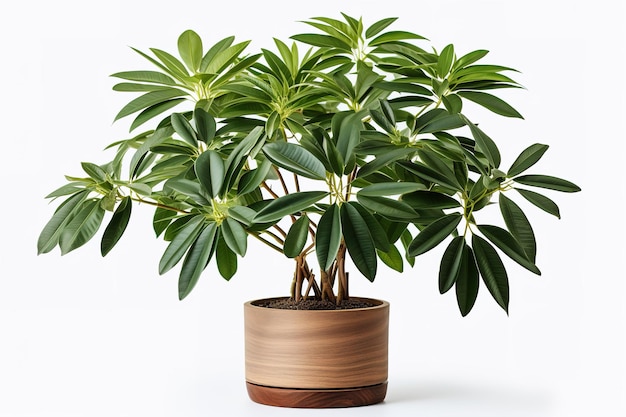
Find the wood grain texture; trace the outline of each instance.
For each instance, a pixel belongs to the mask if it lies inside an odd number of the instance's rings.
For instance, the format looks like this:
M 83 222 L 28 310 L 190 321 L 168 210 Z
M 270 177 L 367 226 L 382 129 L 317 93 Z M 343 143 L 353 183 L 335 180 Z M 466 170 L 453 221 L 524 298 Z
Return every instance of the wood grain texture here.
M 262 404 L 281 407 L 302 408 L 329 408 L 352 407 L 371 405 L 379 403 L 383 401 L 386 395 L 387 387 L 387 383 L 379 384 L 374 386 L 349 389 L 327 390 L 300 389 L 278 388 L 266 387 L 253 384 L 247 383 L 247 390 L 250 398 L 255 402 Z
M 267 387 L 307 389 L 333 389 L 366 387 L 386 383 L 388 375 L 388 339 L 389 303 L 380 300 L 362 299 L 376 305 L 370 308 L 343 310 L 283 310 L 255 306 L 253 301 L 244 304 L 246 372 L 246 382 Z

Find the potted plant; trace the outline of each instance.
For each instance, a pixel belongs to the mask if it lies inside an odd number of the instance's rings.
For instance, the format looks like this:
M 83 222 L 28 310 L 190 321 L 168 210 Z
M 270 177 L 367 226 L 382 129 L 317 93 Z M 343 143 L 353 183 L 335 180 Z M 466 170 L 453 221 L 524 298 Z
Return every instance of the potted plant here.
M 181 300 L 189 295 L 208 264 L 214 261 L 221 276 L 228 280 L 236 274 L 239 257 L 246 257 L 249 236 L 276 250 L 278 259 L 291 258 L 295 265 L 293 277 L 285 277 L 289 297 L 246 302 L 246 376 L 251 399 L 268 404 L 307 407 L 364 405 L 383 401 L 386 392 L 388 315 L 390 306 L 384 301 L 350 296 L 350 272 L 374 281 L 381 263 L 400 273 L 420 255 L 445 242 L 438 275 L 440 293 L 454 289 L 461 314 L 465 316 L 472 310 L 481 281 L 499 305 L 508 312 L 509 293 L 507 273 L 500 256 L 504 255 L 537 275 L 534 229 L 515 199 L 522 198 L 547 213 L 560 218 L 559 206 L 535 188 L 569 192 L 581 191 L 575 184 L 556 177 L 526 173 L 548 150 L 548 144 L 532 144 L 525 149 L 508 169 L 502 168 L 498 146 L 466 111 L 476 104 L 504 117 L 522 118 L 515 109 L 493 93 L 500 89 L 521 87 L 509 75 L 512 68 L 482 63 L 486 49 L 458 55 L 452 45 L 429 51 L 425 38 L 411 32 L 388 29 L 397 18 L 386 18 L 366 27 L 361 20 L 343 14 L 341 19 L 318 17 L 307 22 L 315 31 L 292 36 L 293 44 L 275 38 L 275 50 L 262 49 L 258 54 L 245 52 L 249 44 L 228 36 L 206 49 L 197 33 L 187 30 L 178 39 L 178 57 L 160 49 L 134 50 L 153 65 L 152 69 L 116 73 L 114 90 L 138 95 L 120 110 L 114 120 L 132 116 L 131 132 L 151 123 L 153 128 L 109 145 L 115 156 L 106 164 L 82 162 L 83 176 L 67 176 L 67 183 L 46 197 L 64 199 L 42 231 L 37 244 L 40 255 L 58 247 L 63 255 L 87 243 L 105 223 L 100 243 L 103 257 L 110 252 L 123 235 L 135 204 L 154 206 L 153 226 L 156 234 L 168 243 L 157 268 L 161 275 L 181 264 L 177 289 Z M 491 205 L 499 206 L 500 217 L 489 220 L 498 209 L 482 210 Z

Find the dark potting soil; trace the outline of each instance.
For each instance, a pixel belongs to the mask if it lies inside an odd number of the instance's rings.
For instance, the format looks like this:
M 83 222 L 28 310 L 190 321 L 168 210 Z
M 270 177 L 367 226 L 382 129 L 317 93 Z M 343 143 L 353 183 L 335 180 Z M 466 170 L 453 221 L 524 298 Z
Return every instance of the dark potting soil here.
M 351 299 L 342 301 L 340 305 L 327 301 L 313 299 L 301 300 L 297 302 L 289 298 L 278 298 L 259 303 L 255 303 L 255 305 L 262 307 L 281 309 L 302 310 L 327 310 L 350 309 L 366 308 L 375 306 L 376 305 L 359 299 Z

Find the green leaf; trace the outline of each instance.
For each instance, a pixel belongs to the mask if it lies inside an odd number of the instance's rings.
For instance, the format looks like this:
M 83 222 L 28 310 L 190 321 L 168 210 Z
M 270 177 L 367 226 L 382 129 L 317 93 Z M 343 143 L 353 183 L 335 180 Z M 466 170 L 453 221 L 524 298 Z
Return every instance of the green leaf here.
M 153 228 L 157 238 L 165 231 L 172 221 L 172 220 L 176 218 L 178 214 L 177 212 L 171 210 L 158 207 L 155 211 L 153 219 Z
M 200 36 L 192 30 L 187 30 L 181 34 L 178 39 L 178 51 L 183 61 L 189 70 L 193 73 L 198 72 L 202 58 L 203 48 Z
M 392 228 L 398 223 L 389 221 L 382 217 L 372 215 L 367 209 L 357 202 L 351 201 L 347 203 L 355 207 L 361 216 L 368 225 L 375 247 L 383 252 L 387 252 L 391 244 L 390 242 L 389 235 L 390 230 L 384 228 L 380 223 L 386 221 L 393 225 L 388 228 Z
M 272 163 L 269 159 L 264 159 L 262 163 L 256 168 L 245 173 L 241 178 L 238 185 L 238 194 L 241 195 L 249 193 L 257 189 L 262 182 L 267 178 L 270 171 L 272 167 Z
M 110 75 L 113 77 L 132 81 L 145 82 L 164 85 L 175 86 L 176 82 L 170 77 L 160 72 L 154 71 L 130 71 L 126 72 L 120 72 Z
M 462 207 L 459 201 L 452 197 L 438 192 L 430 191 L 417 191 L 412 193 L 403 195 L 401 200 L 406 203 L 414 209 L 448 209 Z
M 521 194 L 524 198 L 539 208 L 555 216 L 560 219 L 560 211 L 558 205 L 554 201 L 547 197 L 533 191 L 515 188 L 515 190 Z
M 387 43 L 392 42 L 402 41 L 412 39 L 426 39 L 419 35 L 412 33 L 404 31 L 389 31 L 377 37 L 369 42 L 369 46 L 371 47 Z
M 478 225 L 478 229 L 484 236 L 513 260 L 525 268 L 538 275 L 542 275 L 540 271 L 534 263 L 529 258 L 525 251 L 515 237 L 507 231 L 496 226 L 486 225 Z
M 466 244 L 464 244 L 461 263 L 455 285 L 455 289 L 458 306 L 463 317 L 465 317 L 470 312 L 473 307 L 478 294 L 479 284 L 479 272 L 476 265 L 476 261 L 472 249 Z
M 237 256 L 228 246 L 221 235 L 217 243 L 216 254 L 216 258 L 218 270 L 220 274 L 225 280 L 229 281 L 235 274 L 237 270 Z
M 198 133 L 198 139 L 203 142 L 209 144 L 213 139 L 215 135 L 216 131 L 216 123 L 214 117 L 200 107 L 196 107 L 193 113 L 193 117 L 196 129 Z
M 375 36 L 379 33 L 398 19 L 399 18 L 385 18 L 374 23 L 366 30 L 365 35 L 367 39 L 371 38 Z
M 390 245 L 387 253 L 377 248 L 377 253 L 379 258 L 386 265 L 392 269 L 398 272 L 403 273 L 403 261 L 402 256 L 399 251 L 395 245 Z
M 484 92 L 472 91 L 460 91 L 456 93 L 462 97 L 472 101 L 495 113 L 503 116 L 523 119 L 523 117 L 520 113 L 507 103 L 501 99 L 493 95 Z
M 454 175 L 449 176 L 442 174 L 427 166 L 421 163 L 403 162 L 399 162 L 401 166 L 422 179 L 442 186 L 443 187 L 458 191 L 462 191 L 464 187 L 461 186 Z
M 493 247 L 485 240 L 477 235 L 473 235 L 472 240 L 472 244 L 474 251 L 477 265 L 484 282 L 495 301 L 508 313 L 509 295 L 509 287 L 507 274 L 503 264 L 499 256 Z
M 448 74 L 451 68 L 454 57 L 454 47 L 452 44 L 448 44 L 442 51 L 438 58 L 437 65 L 437 72 L 440 78 L 445 78 Z
M 226 171 L 220 195 L 223 196 L 231 189 L 234 184 L 236 179 L 240 173 L 248 153 L 256 146 L 263 142 L 264 138 L 259 141 L 263 132 L 261 125 L 253 128 L 247 136 L 232 150 L 225 163 Z
M 210 193 L 211 197 L 217 196 L 222 186 L 222 182 L 224 178 L 225 171 L 224 162 L 218 153 L 212 150 L 207 150 L 198 156 L 194 165 L 195 172 L 198 179 L 205 189 Z
M 150 48 L 150 51 L 164 64 L 168 71 L 177 78 L 183 80 L 189 77 L 189 74 L 186 69 L 183 63 L 179 61 L 176 57 L 165 51 L 158 49 L 154 48 Z
M 69 183 L 62 186 L 57 189 L 44 197 L 47 199 L 50 198 L 55 198 L 72 194 L 75 194 L 85 189 L 78 183 L 73 181 L 73 183 Z
M 461 270 L 463 261 L 463 252 L 466 245 L 464 236 L 456 236 L 451 242 L 446 249 L 441 260 L 439 274 L 439 290 L 441 294 L 443 294 L 450 290 L 454 285 Z
M 81 165 L 84 171 L 93 179 L 98 183 L 102 183 L 107 181 L 107 175 L 106 171 L 99 166 L 95 164 L 86 162 L 82 162 Z
M 488 54 L 489 51 L 485 50 L 477 50 L 466 54 L 460 58 L 455 62 L 454 69 L 459 69 L 469 65 L 481 59 Z
M 337 149 L 331 138 L 324 137 L 322 145 L 323 149 L 331 167 L 334 173 L 339 176 L 343 175 L 345 168 L 345 162 L 342 156 Z
M 420 190 L 425 190 L 426 187 L 422 183 L 400 182 L 384 182 L 382 183 L 377 183 L 369 185 L 361 189 L 358 193 L 359 196 L 389 196 L 406 194 Z
M 526 175 L 514 178 L 514 181 L 521 184 L 543 188 L 564 192 L 576 192 L 581 191 L 580 187 L 566 180 L 551 176 L 541 175 Z
M 462 218 L 462 216 L 458 213 L 454 213 L 442 217 L 433 222 L 423 229 L 409 245 L 408 252 L 411 256 L 418 256 L 430 250 L 439 244 L 448 236 L 455 231 Z
M 37 244 L 38 255 L 44 253 L 50 252 L 57 244 L 63 229 L 71 219 L 72 215 L 78 210 L 80 206 L 90 193 L 86 190 L 74 194 L 65 200 L 57 209 L 52 217 L 43 228 L 39 236 Z
M 507 174 L 510 177 L 516 176 L 529 168 L 535 164 L 543 155 L 548 149 L 548 145 L 538 144 L 533 144 L 524 150 L 513 163 Z
M 521 245 L 528 259 L 534 263 L 536 258 L 536 242 L 533 230 L 530 223 L 520 207 L 500 192 L 499 199 L 499 206 L 507 228 L 513 236 Z
M 190 220 L 179 230 L 166 249 L 159 263 L 159 274 L 164 274 L 175 266 L 181 259 L 196 239 L 203 227 L 204 221 L 204 216 L 200 215 L 196 215 Z
M 233 41 L 235 40 L 235 36 L 229 36 L 217 42 L 215 45 L 211 46 L 201 61 L 200 70 L 203 73 L 207 73 L 206 68 L 216 55 L 232 45 Z
M 184 260 L 178 282 L 178 287 L 179 299 L 181 300 L 188 296 L 195 286 L 201 274 L 206 267 L 210 259 L 213 249 L 217 232 L 217 227 L 216 223 L 209 223 L 195 239 L 192 246 Z
M 371 212 L 377 213 L 384 217 L 390 218 L 392 220 L 416 220 L 419 216 L 409 205 L 401 201 L 383 197 L 365 196 L 366 195 L 357 194 L 357 198 L 360 204 L 367 208 Z
M 331 266 L 336 257 L 341 242 L 342 232 L 341 224 L 340 207 L 335 204 L 331 204 L 321 218 L 318 225 L 315 243 L 317 259 L 321 269 L 327 271 Z
M 259 211 L 253 220 L 256 223 L 262 223 L 276 221 L 288 215 L 297 213 L 308 208 L 329 194 L 328 192 L 314 191 L 303 191 L 305 192 L 292 193 L 271 201 L 269 204 Z
M 323 164 L 311 153 L 301 146 L 292 143 L 284 142 L 276 142 L 267 144 L 263 148 L 264 154 L 275 164 L 280 167 L 307 178 L 322 180 L 326 180 L 326 170 Z
M 501 157 L 498 149 L 494 141 L 473 123 L 464 116 L 462 116 L 466 123 L 469 127 L 479 149 L 485 156 L 489 162 L 492 167 L 497 168 L 499 167 L 501 161 Z
M 122 199 L 105 230 L 101 242 L 101 252 L 102 256 L 106 256 L 117 243 L 125 231 L 131 215 L 132 207 L 131 197 L 127 196 Z
M 104 214 L 104 210 L 100 204 L 100 200 L 91 200 L 84 203 L 76 214 L 64 228 L 59 237 L 59 244 L 62 255 L 66 254 L 71 251 L 87 243 L 95 234 L 99 228 L 102 222 Z
M 174 98 L 176 99 L 167 100 L 151 106 L 147 108 L 137 115 L 137 116 L 132 122 L 129 130 L 132 131 L 155 117 L 176 106 L 186 100 L 183 98 Z
M 377 268 L 377 257 L 375 247 L 366 222 L 364 220 L 356 208 L 349 204 L 343 204 L 341 207 L 341 222 L 344 239 L 349 255 L 359 270 L 368 280 L 372 281 L 375 279 Z
M 231 217 L 227 217 L 221 224 L 221 233 L 230 249 L 237 254 L 243 257 L 246 253 L 247 247 L 247 233 L 240 223 Z
M 204 72 L 211 74 L 218 74 L 225 70 L 230 65 L 236 61 L 241 53 L 248 45 L 251 41 L 245 41 L 231 46 L 219 52 L 213 57 L 211 58 L 210 62 L 206 62 L 203 60 L 202 64 L 203 68 L 206 65 Z
M 175 113 L 171 115 L 171 122 L 172 126 L 177 134 L 186 142 L 193 147 L 197 147 L 197 137 L 196 133 L 186 117 L 179 113 Z
M 247 226 L 249 226 L 254 223 L 253 219 L 257 212 L 248 207 L 244 206 L 233 206 L 228 209 L 228 215 L 234 219 Z
M 324 47 L 337 48 L 347 52 L 351 52 L 351 48 L 350 45 L 341 40 L 328 35 L 312 34 L 300 34 L 292 36 L 291 35 L 291 39 L 307 44 L 320 47 Z
M 166 181 L 164 188 L 168 190 L 170 189 L 189 198 L 198 204 L 204 206 L 211 205 L 205 192 L 197 181 L 176 177 L 178 178 L 172 178 Z
M 354 149 L 358 144 L 360 140 L 360 133 L 363 126 L 360 113 L 353 113 L 342 119 L 337 140 L 337 149 L 342 157 L 343 161 L 347 163 L 353 155 Z
M 364 165 L 359 169 L 357 177 L 363 178 L 377 171 L 393 162 L 406 157 L 411 154 L 415 152 L 415 150 L 410 148 L 397 148 L 381 154 L 377 156 L 371 161 Z
M 300 217 L 297 221 L 292 224 L 284 242 L 284 254 L 289 258 L 294 258 L 300 255 L 306 243 L 309 229 L 309 219 L 306 215 Z
M 171 88 L 162 90 L 148 92 L 133 100 L 121 109 L 114 119 L 115 121 L 148 107 L 167 101 L 167 100 L 188 95 L 188 93 L 178 89 Z

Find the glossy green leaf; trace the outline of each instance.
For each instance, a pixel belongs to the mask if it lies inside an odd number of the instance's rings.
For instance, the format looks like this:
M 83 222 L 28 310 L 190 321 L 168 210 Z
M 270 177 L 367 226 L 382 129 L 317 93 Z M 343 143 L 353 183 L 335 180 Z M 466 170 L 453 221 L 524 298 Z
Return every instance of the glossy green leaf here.
M 106 256 L 117 243 L 125 231 L 131 215 L 132 207 L 132 203 L 130 197 L 126 196 L 120 202 L 103 234 L 101 242 L 101 252 L 102 256 Z
M 389 31 L 377 37 L 369 42 L 369 46 L 374 46 L 381 45 L 386 43 L 393 42 L 403 41 L 411 39 L 426 39 L 419 35 L 410 32 L 402 31 Z
M 221 235 L 217 242 L 216 254 L 216 258 L 218 270 L 220 274 L 225 280 L 229 281 L 235 274 L 237 270 L 238 265 L 237 256 L 228 246 Z
M 231 250 L 242 257 L 245 256 L 247 249 L 247 233 L 240 223 L 231 217 L 227 217 L 221 224 L 221 233 L 224 239 Z
M 155 48 L 150 48 L 150 50 L 163 64 L 167 68 L 169 73 L 179 79 L 186 79 L 189 75 L 187 70 L 183 63 L 171 54 L 165 51 Z
M 456 60 L 454 66 L 454 70 L 459 69 L 472 64 L 481 59 L 488 54 L 489 51 L 485 50 L 477 50 L 468 53 Z
M 539 208 L 543 210 L 548 213 L 553 215 L 560 219 L 560 212 L 559 208 L 555 202 L 549 198 L 541 194 L 528 190 L 516 188 L 514 189 L 521 194 L 524 198 Z
M 526 175 L 514 178 L 514 181 L 525 185 L 532 186 L 554 190 L 564 192 L 576 192 L 581 191 L 580 187 L 573 183 L 566 180 L 551 176 L 541 175 Z
M 381 154 L 377 156 L 371 161 L 361 167 L 358 172 L 357 176 L 363 178 L 400 159 L 405 158 L 409 155 L 415 152 L 415 150 L 410 148 L 397 148 Z
M 222 188 L 220 191 L 221 196 L 225 195 L 234 185 L 236 179 L 241 172 L 246 159 L 248 155 L 255 146 L 263 145 L 262 144 L 264 140 L 262 137 L 263 129 L 260 125 L 252 129 L 248 134 L 232 151 L 224 164 L 226 170 L 224 177 Z
M 106 171 L 99 166 L 95 164 L 86 162 L 81 162 L 81 166 L 86 173 L 93 179 L 99 183 L 105 182 L 107 179 L 107 175 Z
M 443 254 L 440 265 L 439 274 L 439 290 L 441 294 L 443 294 L 450 290 L 457 280 L 457 278 L 462 267 L 463 253 L 466 245 L 464 236 L 456 236 L 450 243 Z
M 198 179 L 202 185 L 210 194 L 213 197 L 217 196 L 222 186 L 222 182 L 224 178 L 225 171 L 224 162 L 218 153 L 212 150 L 207 150 L 199 155 L 194 165 L 195 172 Z
M 342 120 L 336 146 L 338 151 L 341 155 L 344 162 L 347 162 L 353 155 L 354 149 L 358 144 L 360 140 L 360 133 L 363 127 L 360 113 L 354 113 L 349 115 Z
M 296 144 L 285 142 L 276 142 L 267 144 L 263 148 L 263 152 L 273 163 L 282 168 L 311 179 L 325 180 L 326 176 L 326 170 L 323 164 L 311 153 L 301 146 Z
M 192 218 L 184 224 L 169 244 L 161 258 L 159 265 L 159 274 L 164 274 L 174 267 L 182 258 L 189 248 L 195 241 L 197 237 L 200 233 L 203 227 L 204 221 L 204 216 L 198 215 Z
M 426 188 L 423 184 L 419 183 L 403 182 L 385 182 L 383 183 L 377 183 L 369 185 L 361 189 L 358 193 L 359 196 L 387 196 L 400 195 L 414 192 L 420 190 L 425 190 Z
M 367 208 L 371 212 L 380 214 L 380 215 L 393 220 L 407 220 L 409 221 L 416 220 L 419 216 L 408 204 L 394 199 L 383 197 L 367 196 L 358 194 L 357 198 L 360 204 Z
M 206 193 L 197 181 L 181 178 L 173 178 L 166 181 L 164 186 L 164 190 L 172 190 L 192 200 L 196 203 L 203 206 L 209 206 L 210 204 L 209 198 Z
M 74 194 L 65 200 L 57 209 L 52 217 L 43 228 L 38 238 L 37 246 L 38 254 L 47 253 L 51 251 L 57 244 L 60 236 L 64 228 L 69 222 L 73 214 L 79 209 L 83 202 L 87 197 L 89 192 L 85 190 Z
M 113 120 L 118 120 L 124 117 L 146 108 L 166 101 L 171 99 L 188 95 L 188 93 L 179 89 L 173 88 L 168 89 L 148 92 L 133 100 L 123 107 Z
M 254 223 L 253 221 L 255 214 L 256 216 L 256 211 L 248 207 L 244 206 L 233 206 L 228 209 L 228 215 L 243 224 L 249 226 Z
M 340 208 L 335 204 L 331 204 L 322 216 L 318 225 L 315 243 L 316 245 L 316 253 L 319 265 L 322 270 L 328 270 L 331 266 L 336 257 L 341 242 L 342 232 L 340 212 Z
M 345 163 L 342 156 L 337 149 L 332 139 L 324 137 L 322 145 L 324 151 L 327 159 L 334 173 L 339 176 L 343 175 L 345 168 Z
M 153 229 L 157 238 L 164 232 L 173 220 L 178 216 L 177 212 L 171 210 L 158 207 L 155 211 L 153 218 Z
M 498 149 L 494 141 L 473 123 L 464 116 L 462 116 L 469 127 L 474 138 L 476 142 L 478 148 L 485 156 L 489 162 L 492 167 L 497 168 L 499 167 L 501 161 L 501 157 Z
M 132 131 L 155 117 L 185 101 L 185 98 L 174 98 L 176 99 L 167 100 L 151 106 L 140 112 L 132 122 L 129 130 Z
M 251 192 L 257 189 L 259 186 L 268 176 L 272 167 L 272 163 L 269 159 L 264 159 L 262 163 L 256 168 L 245 173 L 241 178 L 239 182 L 238 189 L 238 194 L 243 195 Z
M 453 174 L 449 176 L 442 174 L 435 170 L 421 163 L 403 162 L 398 164 L 422 179 L 452 190 L 462 191 L 463 187 L 458 183 L 456 178 Z
M 181 34 L 178 39 L 178 51 L 183 61 L 189 70 L 193 73 L 198 72 L 202 58 L 203 50 L 201 38 L 198 34 L 191 30 L 187 30 Z
M 525 251 L 515 237 L 507 231 L 496 226 L 486 225 L 479 225 L 478 228 L 481 233 L 492 243 L 513 260 L 525 268 L 538 275 L 542 275 L 540 271 L 534 263 L 529 258 Z
M 479 288 L 479 273 L 473 251 L 466 243 L 463 249 L 463 253 L 461 263 L 455 285 L 455 289 L 458 306 L 463 317 L 469 314 L 475 303 Z
M 206 73 L 206 68 L 209 64 L 215 57 L 219 53 L 223 51 L 227 48 L 231 46 L 235 39 L 235 36 L 230 36 L 218 41 L 215 45 L 211 46 L 204 56 L 201 62 L 200 69 L 201 72 Z
M 451 43 L 442 50 L 438 58 L 437 65 L 437 72 L 440 78 L 445 78 L 451 69 L 454 58 L 454 47 Z
M 389 235 L 394 231 L 388 229 L 395 227 L 397 223 L 386 219 L 379 215 L 373 215 L 364 207 L 360 204 L 354 201 L 346 202 L 356 208 L 363 219 L 368 225 L 372 239 L 376 248 L 384 252 L 388 252 L 391 245 Z M 381 222 L 389 222 L 384 224 L 388 227 L 384 228 Z M 392 226 L 387 226 L 389 224 Z
M 300 34 L 292 36 L 291 35 L 291 39 L 307 44 L 320 47 L 326 47 L 337 48 L 347 52 L 351 52 L 351 46 L 345 42 L 341 40 L 328 35 L 312 34 Z
M 474 91 L 460 91 L 456 93 L 462 97 L 472 101 L 495 113 L 503 116 L 523 119 L 523 117 L 520 113 L 507 103 L 501 99 L 493 95 L 484 92 Z
M 309 218 L 306 216 L 301 216 L 297 221 L 293 223 L 288 232 L 284 242 L 283 253 L 289 258 L 294 258 L 300 255 L 306 243 L 309 230 Z
M 509 294 L 509 290 L 508 277 L 504 266 L 499 256 L 494 248 L 485 240 L 477 235 L 473 235 L 472 240 L 472 244 L 478 268 L 485 284 L 494 299 L 508 314 Z
M 171 124 L 177 134 L 186 142 L 193 147 L 197 147 L 197 137 L 196 133 L 186 117 L 179 113 L 175 113 L 171 115 Z
M 154 71 L 128 71 L 126 72 L 120 72 L 110 75 L 113 77 L 132 81 L 145 82 L 159 84 L 164 85 L 175 86 L 176 82 L 170 77 L 160 72 Z
M 68 224 L 64 227 L 59 237 L 59 244 L 62 255 L 66 254 L 88 242 L 95 234 L 99 228 L 102 222 L 104 214 L 104 210 L 100 204 L 100 200 L 91 200 L 82 204 L 78 212 L 72 218 Z
M 513 163 L 507 174 L 510 177 L 516 176 L 529 168 L 535 164 L 543 155 L 548 149 L 548 145 L 538 144 L 533 144 L 524 150 Z
M 461 203 L 453 197 L 438 192 L 430 191 L 417 191 L 402 196 L 402 201 L 406 203 L 414 209 L 445 209 L 461 207 Z
M 231 46 L 217 53 L 206 65 L 204 72 L 211 74 L 218 74 L 225 70 L 230 65 L 237 61 L 238 58 L 251 41 L 245 41 Z M 205 63 L 203 60 L 203 66 Z
M 200 107 L 195 107 L 193 114 L 194 123 L 196 128 L 198 139 L 203 142 L 208 144 L 212 141 L 215 135 L 216 131 L 216 123 L 214 117 Z
M 297 213 L 308 208 L 312 205 L 316 203 L 324 197 L 328 195 L 328 192 L 316 191 L 303 191 L 305 192 L 292 193 L 273 200 L 261 210 L 257 214 L 253 220 L 257 223 L 262 223 L 276 221 L 288 215 Z
M 356 208 L 349 204 L 343 204 L 341 207 L 341 220 L 342 230 L 346 246 L 350 257 L 359 270 L 368 280 L 373 281 L 375 278 L 377 270 L 377 256 L 374 243 L 370 234 L 368 226 Z
M 182 268 L 179 276 L 178 287 L 179 299 L 181 300 L 188 296 L 195 286 L 201 274 L 206 267 L 212 254 L 218 228 L 215 223 L 209 223 L 203 228 L 202 232 L 197 235 L 183 262 Z
M 500 193 L 499 198 L 499 206 L 507 228 L 513 236 L 520 244 L 529 260 L 534 263 L 536 259 L 536 242 L 534 233 L 530 223 L 520 207 L 515 203 L 504 195 L 505 194 Z
M 399 251 L 395 245 L 390 245 L 388 251 L 384 252 L 379 249 L 376 250 L 379 258 L 383 263 L 392 269 L 398 272 L 403 273 L 403 265 L 404 265 L 402 256 Z
M 398 19 L 399 18 L 386 18 L 381 20 L 380 20 L 371 25 L 366 31 L 365 34 L 366 38 L 371 38 L 375 36 L 379 33 Z
M 78 193 L 85 188 L 76 182 L 72 182 L 64 185 L 58 188 L 44 197 L 47 199 L 60 197 L 68 195 L 72 195 Z
M 461 214 L 453 213 L 442 217 L 433 222 L 423 229 L 409 245 L 408 252 L 411 256 L 418 256 L 432 249 L 444 240 L 444 239 L 455 231 L 462 218 Z

